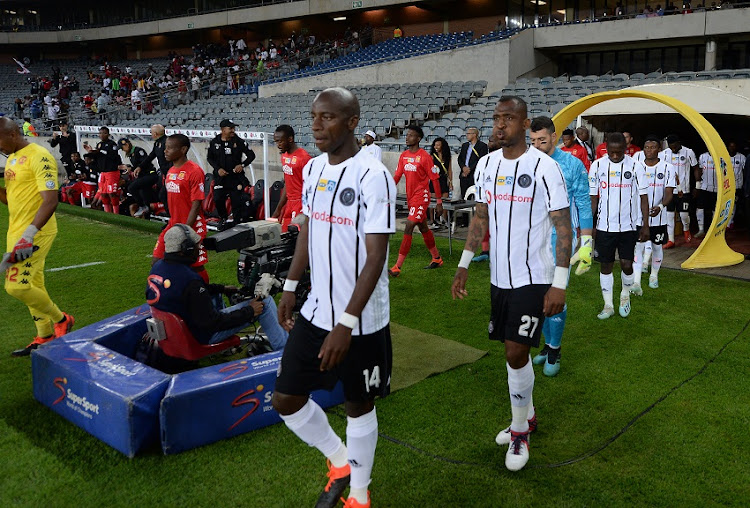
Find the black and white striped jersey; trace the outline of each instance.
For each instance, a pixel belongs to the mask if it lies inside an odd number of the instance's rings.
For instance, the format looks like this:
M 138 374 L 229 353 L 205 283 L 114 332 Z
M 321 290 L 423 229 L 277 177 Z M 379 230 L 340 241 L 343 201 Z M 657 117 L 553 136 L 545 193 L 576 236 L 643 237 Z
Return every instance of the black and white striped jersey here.
M 657 206 L 662 202 L 666 188 L 670 188 L 674 189 L 676 185 L 675 180 L 675 176 L 676 170 L 672 165 L 660 160 L 653 166 L 644 165 L 645 171 L 645 176 L 648 186 L 648 192 L 649 208 Z M 649 226 L 659 226 L 667 224 L 667 211 L 665 206 L 658 215 L 649 219 Z M 642 225 L 642 217 L 639 216 L 638 225 Z
M 612 232 L 635 231 L 640 217 L 640 195 L 648 194 L 648 184 L 646 180 L 644 165 L 625 155 L 622 161 L 614 164 L 610 159 L 608 154 L 592 163 L 589 173 L 589 192 L 591 196 L 599 196 L 597 215 L 597 230 Z
M 361 149 L 355 156 L 339 164 L 331 165 L 325 153 L 309 161 L 303 171 L 302 213 L 308 217 L 308 250 L 311 275 L 311 291 L 300 313 L 315 326 L 327 330 L 332 330 L 349 303 L 356 283 L 364 266 L 367 255 L 365 239 L 367 234 L 394 233 L 396 189 L 392 176 L 384 165 Z M 371 334 L 385 327 L 390 320 L 388 277 L 384 263 L 378 282 L 360 317 L 359 325 L 352 331 L 353 335 Z
M 548 213 L 569 207 L 569 198 L 563 174 L 557 162 L 539 150 L 529 147 L 525 153 L 516 159 L 505 159 L 502 149 L 483 156 L 478 162 L 475 173 L 476 196 L 478 202 L 487 204 L 489 215 L 491 284 L 502 289 L 513 289 L 532 284 L 551 284 L 555 265 L 550 238 L 553 226 Z

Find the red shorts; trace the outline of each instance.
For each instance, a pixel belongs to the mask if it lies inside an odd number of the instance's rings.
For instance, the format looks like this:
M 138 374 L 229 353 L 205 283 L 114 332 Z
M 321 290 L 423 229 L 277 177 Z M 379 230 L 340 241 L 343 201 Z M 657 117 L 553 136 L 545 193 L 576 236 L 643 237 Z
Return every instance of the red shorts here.
M 107 194 L 117 194 L 119 190 L 120 171 L 110 171 L 101 173 L 100 178 L 100 185 L 99 187 L 101 192 Z
M 302 204 L 301 200 L 296 200 L 292 201 L 287 201 L 281 215 L 281 224 L 282 232 L 286 232 L 290 223 L 295 217 L 301 213 L 302 209 Z
M 172 226 L 171 222 L 161 233 L 159 236 L 153 251 L 153 257 L 160 259 L 163 259 L 165 252 L 164 235 Z M 200 235 L 201 239 L 205 239 L 206 235 L 206 227 L 202 218 L 198 217 L 193 227 L 194 230 Z M 201 243 L 198 260 L 190 266 L 197 267 L 202 266 L 206 264 L 208 260 L 207 257 L 207 252 Z
M 408 220 L 415 223 L 420 223 L 426 220 L 426 214 L 429 207 L 430 199 L 429 191 L 425 190 L 423 194 L 419 194 L 409 197 L 407 200 L 409 211 Z

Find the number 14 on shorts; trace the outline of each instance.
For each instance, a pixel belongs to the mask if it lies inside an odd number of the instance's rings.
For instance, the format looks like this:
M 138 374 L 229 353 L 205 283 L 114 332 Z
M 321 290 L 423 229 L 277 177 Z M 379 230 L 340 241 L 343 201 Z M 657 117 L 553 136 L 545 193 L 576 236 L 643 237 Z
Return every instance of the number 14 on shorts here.
M 376 365 L 372 370 L 371 374 L 369 369 L 364 369 L 363 373 L 365 384 L 365 390 L 369 393 L 371 387 L 379 388 L 381 380 L 380 377 L 380 368 Z

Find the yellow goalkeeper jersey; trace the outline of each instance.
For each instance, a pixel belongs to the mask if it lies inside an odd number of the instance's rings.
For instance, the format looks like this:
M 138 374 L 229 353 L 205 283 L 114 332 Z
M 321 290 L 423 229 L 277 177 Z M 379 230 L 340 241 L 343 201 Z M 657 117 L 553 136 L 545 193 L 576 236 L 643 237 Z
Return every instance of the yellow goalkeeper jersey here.
M 29 143 L 26 147 L 8 156 L 5 168 L 5 183 L 9 212 L 9 221 L 8 238 L 18 238 L 32 222 L 42 203 L 41 191 L 57 191 L 58 185 L 57 165 L 55 159 L 48 150 L 34 143 Z M 39 234 L 51 234 L 57 232 L 57 225 L 54 213 Z

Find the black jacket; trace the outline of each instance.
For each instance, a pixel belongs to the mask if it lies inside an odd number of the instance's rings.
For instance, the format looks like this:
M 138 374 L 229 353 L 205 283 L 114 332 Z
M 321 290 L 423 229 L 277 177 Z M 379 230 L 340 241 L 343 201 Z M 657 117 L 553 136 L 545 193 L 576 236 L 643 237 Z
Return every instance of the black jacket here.
M 128 155 L 130 159 L 132 167 L 135 168 L 140 167 L 141 171 L 138 177 L 143 177 L 156 171 L 152 163 L 148 161 L 149 155 L 142 147 L 133 147 L 133 150 Z
M 119 171 L 118 167 L 122 162 L 117 145 L 112 139 L 108 139 L 105 141 L 101 141 L 96 145 L 97 163 L 100 172 L 106 172 Z
M 71 154 L 77 151 L 77 147 L 76 138 L 74 134 L 70 133 L 67 137 L 59 136 L 57 138 L 53 138 L 49 140 L 50 145 L 53 147 L 59 146 L 62 161 L 66 162 L 70 161 Z
M 469 176 L 473 178 L 473 173 L 480 158 L 489 153 L 488 146 L 483 142 L 478 140 L 472 150 L 470 142 L 465 142 L 461 147 L 457 160 L 459 171 L 461 171 L 465 165 L 467 152 L 471 150 L 472 152 L 469 161 L 469 166 L 471 169 Z M 461 174 L 461 178 L 464 178 Z
M 172 163 L 167 161 L 164 154 L 165 147 L 167 136 L 164 135 L 155 141 L 151 152 L 140 164 L 152 164 L 155 158 L 157 160 L 159 167 L 159 171 L 162 175 L 166 175 L 168 171 L 172 166 Z M 139 166 L 144 170 L 147 169 L 142 166 Z
M 255 153 L 242 139 L 235 135 L 227 141 L 221 140 L 221 135 L 217 135 L 209 144 L 207 158 L 208 163 L 211 165 L 216 183 L 220 185 L 224 185 L 230 182 L 240 181 L 245 178 L 243 173 L 237 174 L 232 171 L 237 165 L 248 166 L 255 158 Z M 224 177 L 220 177 L 218 173 L 218 169 L 223 169 L 229 173 Z

